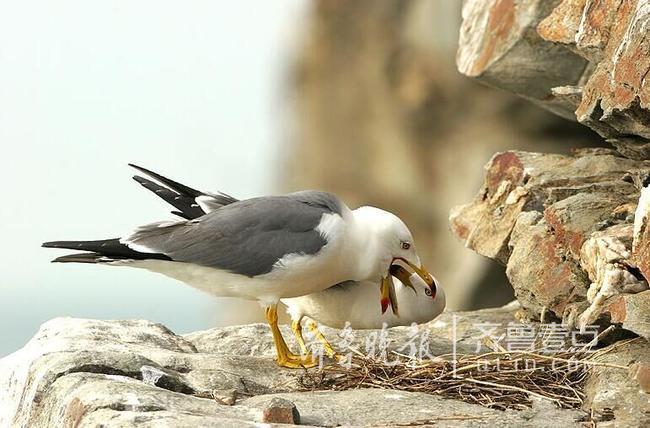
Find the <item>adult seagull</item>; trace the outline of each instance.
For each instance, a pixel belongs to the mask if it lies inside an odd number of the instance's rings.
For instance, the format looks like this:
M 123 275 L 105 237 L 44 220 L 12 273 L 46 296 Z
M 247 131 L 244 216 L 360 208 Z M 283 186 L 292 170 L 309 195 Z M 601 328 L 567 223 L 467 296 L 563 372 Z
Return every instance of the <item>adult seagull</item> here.
M 417 280 L 418 277 L 396 264 L 392 264 L 389 270 L 395 280 L 395 294 L 386 299 L 372 282 L 348 281 L 334 285 L 322 291 L 298 297 L 281 299 L 292 319 L 292 329 L 304 356 L 308 354 L 302 333 L 302 319 L 307 318 L 306 326 L 313 333 L 314 337 L 323 343 L 325 351 L 331 358 L 337 354 L 319 329 L 315 321 L 329 326 L 341 328 L 348 322 L 353 329 L 380 329 L 385 323 L 388 327 L 409 325 L 414 322 L 421 323 L 432 320 L 444 310 L 445 304 L 444 292 L 435 279 L 431 285 Z M 164 186 L 140 176 L 132 177 L 140 184 L 176 208 L 172 213 L 189 220 L 197 218 L 239 200 L 231 196 L 221 193 L 204 193 L 140 167 L 136 167 L 142 172 L 161 182 Z M 379 297 L 382 301 L 381 307 L 367 303 L 374 301 Z M 406 310 L 399 316 L 397 302 Z M 392 313 L 385 313 L 388 305 L 392 307 Z M 412 283 L 416 280 L 417 286 Z
M 59 257 L 52 262 L 92 263 L 141 268 L 166 275 L 218 296 L 237 297 L 259 301 L 263 308 L 273 336 L 279 365 L 285 367 L 311 367 L 318 363 L 313 357 L 293 354 L 286 344 L 278 327 L 277 304 L 281 298 L 290 298 L 321 291 L 335 284 L 350 280 L 380 283 L 383 311 L 390 302 L 397 311 L 390 267 L 396 260 L 403 262 L 427 283 L 432 284 L 434 279 L 422 266 L 416 252 L 411 233 L 403 222 L 393 214 L 374 207 L 361 207 L 351 211 L 337 196 L 319 191 L 303 191 L 281 196 L 258 197 L 240 201 L 222 193 L 212 194 L 200 192 L 135 165 L 130 165 L 164 185 L 167 189 L 159 194 L 178 208 L 189 202 L 190 208 L 200 208 L 205 214 L 192 218 L 182 209 L 176 213 L 185 219 L 177 221 L 162 221 L 139 227 L 132 233 L 120 238 L 92 241 L 57 241 L 43 243 L 44 247 L 80 250 L 85 252 Z M 146 187 L 156 183 L 136 176 L 137 180 Z

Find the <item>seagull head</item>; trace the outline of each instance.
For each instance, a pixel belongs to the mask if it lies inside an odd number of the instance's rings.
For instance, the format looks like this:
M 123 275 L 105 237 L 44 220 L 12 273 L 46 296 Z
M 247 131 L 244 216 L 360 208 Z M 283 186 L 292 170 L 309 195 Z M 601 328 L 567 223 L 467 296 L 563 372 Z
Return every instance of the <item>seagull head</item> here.
M 410 276 L 412 272 L 421 278 L 432 293 L 435 293 L 435 281 L 433 277 L 422 265 L 416 249 L 413 237 L 409 229 L 401 219 L 390 212 L 373 207 L 365 206 L 354 210 L 354 215 L 363 232 L 363 240 L 366 244 L 364 254 L 365 259 L 363 264 L 367 267 L 365 280 L 382 280 L 382 291 L 389 286 L 387 284 L 391 277 L 390 270 L 392 265 L 396 264 L 402 266 L 405 271 L 404 275 Z M 382 306 L 385 306 L 383 299 L 390 297 L 382 292 Z

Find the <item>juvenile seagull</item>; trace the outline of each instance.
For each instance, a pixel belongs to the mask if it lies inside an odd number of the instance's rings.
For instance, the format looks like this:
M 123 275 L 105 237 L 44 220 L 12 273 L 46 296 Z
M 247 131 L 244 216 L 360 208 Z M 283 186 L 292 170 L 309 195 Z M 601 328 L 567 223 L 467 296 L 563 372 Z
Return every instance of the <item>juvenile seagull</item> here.
M 316 191 L 303 191 L 281 196 L 267 196 L 238 201 L 228 195 L 202 193 L 132 164 L 133 167 L 157 180 L 168 188 L 159 195 L 177 207 L 183 220 L 158 222 L 140 227 L 125 237 L 95 241 L 60 241 L 43 243 L 44 247 L 73 249 L 85 252 L 56 258 L 54 262 L 93 263 L 141 268 L 163 274 L 215 295 L 257 300 L 262 305 L 273 336 L 279 365 L 285 367 L 310 367 L 317 364 L 316 359 L 291 353 L 278 328 L 277 304 L 281 298 L 291 298 L 324 290 L 334 284 L 350 280 L 380 283 L 384 311 L 386 298 L 397 309 L 389 268 L 398 259 L 429 284 L 433 284 L 433 278 L 420 264 L 410 231 L 400 219 L 391 213 L 372 207 L 362 207 L 352 211 L 333 194 Z M 190 208 L 199 208 L 206 214 L 195 217 L 182 208 L 189 203 Z M 133 177 L 149 189 L 154 183 L 141 177 Z
M 383 314 L 379 307 L 368 303 L 378 299 L 380 292 L 374 283 L 347 281 L 328 288 L 322 291 L 299 297 L 281 299 L 292 319 L 292 329 L 303 354 L 309 354 L 302 333 L 302 318 L 308 318 L 306 325 L 316 339 L 323 343 L 325 353 L 332 358 L 336 355 L 335 351 L 319 330 L 315 321 L 334 328 L 343 328 L 349 321 L 349 326 L 354 329 L 381 329 L 385 323 L 387 327 L 402 326 L 427 322 L 435 318 L 442 313 L 445 307 L 445 293 L 436 281 L 430 285 L 418 280 L 418 276 L 409 274 L 405 269 L 397 265 L 391 265 L 390 274 L 400 280 L 395 282 L 397 299 L 400 303 L 400 308 L 404 309 L 401 316 L 389 313 Z

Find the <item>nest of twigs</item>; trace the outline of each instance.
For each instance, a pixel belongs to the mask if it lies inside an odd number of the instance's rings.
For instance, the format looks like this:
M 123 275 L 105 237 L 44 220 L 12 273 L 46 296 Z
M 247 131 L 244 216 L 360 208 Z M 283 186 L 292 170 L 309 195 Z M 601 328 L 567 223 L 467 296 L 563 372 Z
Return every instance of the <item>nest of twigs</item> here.
M 608 365 L 593 361 L 594 354 L 586 351 L 560 352 L 551 355 L 527 351 L 514 351 L 496 350 L 488 353 L 477 355 L 449 355 L 421 361 L 404 358 L 392 360 L 390 366 L 383 361 L 365 356 L 358 352 L 354 353 L 349 367 L 336 364 L 329 365 L 318 371 L 305 373 L 300 380 L 303 387 L 309 390 L 346 390 L 360 388 L 380 388 L 434 394 L 478 404 L 495 409 L 522 409 L 531 407 L 534 398 L 549 401 L 561 408 L 581 408 L 585 398 L 583 387 L 589 371 L 596 365 Z

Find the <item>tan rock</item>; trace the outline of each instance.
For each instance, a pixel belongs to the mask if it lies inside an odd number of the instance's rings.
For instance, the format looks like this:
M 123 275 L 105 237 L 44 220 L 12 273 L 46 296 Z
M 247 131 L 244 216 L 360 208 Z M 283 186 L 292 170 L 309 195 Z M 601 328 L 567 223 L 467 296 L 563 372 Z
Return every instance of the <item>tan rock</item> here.
M 612 143 L 621 148 L 622 153 L 639 158 L 648 158 L 647 149 L 634 149 L 634 145 L 647 147 L 650 136 L 650 86 L 645 78 L 650 70 L 650 41 L 647 37 L 647 26 L 650 19 L 650 6 L 646 0 L 564 0 L 554 11 L 539 24 L 538 32 L 544 39 L 566 45 L 592 63 L 582 86 L 582 98 L 576 110 L 577 119 L 606 137 L 613 138 Z
M 272 423 L 293 424 L 300 425 L 300 416 L 295 404 L 290 401 L 289 400 L 277 397 L 273 397 L 266 405 L 263 410 L 262 418 L 262 422 L 267 423 Z
M 609 315 L 611 322 L 622 325 L 622 327 L 650 340 L 650 289 L 636 293 L 628 294 L 622 293 L 615 296 L 604 303 L 602 313 Z
M 572 105 L 560 97 L 555 98 L 550 90 L 554 87 L 577 84 L 581 77 L 587 61 L 561 45 L 548 42 L 540 37 L 536 30 L 538 23 L 549 14 L 557 2 L 540 0 L 468 0 L 463 4 L 463 22 L 461 27 L 457 60 L 457 65 L 460 72 L 490 85 L 516 93 L 566 118 L 574 118 Z
M 568 305 L 576 302 L 585 301 L 588 282 L 586 274 L 581 270 L 578 263 L 570 255 L 567 248 L 562 246 L 551 232 L 549 226 L 545 221 L 540 213 L 532 211 L 520 214 L 514 229 L 509 244 L 512 249 L 512 253 L 507 266 L 506 272 L 518 300 L 532 318 L 540 319 L 540 314 L 547 311 L 552 313 L 557 318 L 562 318 Z

